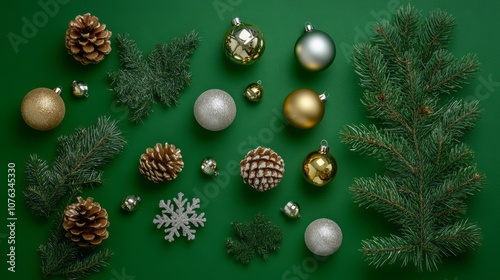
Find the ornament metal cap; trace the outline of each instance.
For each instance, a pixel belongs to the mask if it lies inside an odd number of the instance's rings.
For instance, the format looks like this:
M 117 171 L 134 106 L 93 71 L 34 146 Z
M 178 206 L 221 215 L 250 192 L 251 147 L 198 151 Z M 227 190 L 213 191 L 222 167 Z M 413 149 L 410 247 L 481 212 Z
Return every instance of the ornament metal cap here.
M 62 91 L 62 87 L 58 86 L 59 87 L 56 87 L 52 90 L 55 92 L 59 95 L 60 95 Z
M 310 23 L 308 21 L 305 25 L 305 32 L 310 32 L 314 30 L 314 26 Z
M 233 18 L 231 22 L 233 26 L 237 26 L 241 24 L 240 18 L 238 17 L 234 17 L 236 18 Z
M 329 151 L 330 147 L 328 146 L 328 142 L 324 139 L 323 139 L 320 144 L 320 146 L 318 150 L 319 153 L 323 154 L 327 154 Z

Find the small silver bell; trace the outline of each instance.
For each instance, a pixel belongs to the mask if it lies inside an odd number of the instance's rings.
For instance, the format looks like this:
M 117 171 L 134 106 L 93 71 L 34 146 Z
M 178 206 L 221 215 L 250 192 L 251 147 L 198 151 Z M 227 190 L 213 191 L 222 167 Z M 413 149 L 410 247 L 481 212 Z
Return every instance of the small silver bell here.
M 72 84 L 72 91 L 75 96 L 79 97 L 83 97 L 87 98 L 88 96 L 88 87 L 86 83 L 82 81 L 73 81 Z
M 208 175 L 218 176 L 219 174 L 216 169 L 217 169 L 217 163 L 214 159 L 210 157 L 205 157 L 207 158 L 204 158 L 201 164 L 201 168 L 202 172 Z
M 136 210 L 136 209 L 138 205 L 141 201 L 141 197 L 139 196 L 134 195 L 130 195 L 126 197 L 125 197 L 121 205 L 122 210 L 130 212 Z
M 286 205 L 282 208 L 280 209 L 285 215 L 291 218 L 296 218 L 300 217 L 300 207 L 298 203 L 291 201 L 290 201 L 286 203 Z

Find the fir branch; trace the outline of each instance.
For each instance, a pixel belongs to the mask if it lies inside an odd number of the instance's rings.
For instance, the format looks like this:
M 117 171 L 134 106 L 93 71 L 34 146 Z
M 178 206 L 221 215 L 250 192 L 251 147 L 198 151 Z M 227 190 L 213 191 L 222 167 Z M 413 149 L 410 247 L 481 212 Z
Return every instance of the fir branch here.
M 200 40 L 198 35 L 194 30 L 182 38 L 173 38 L 170 44 L 162 43 L 158 44 L 150 53 L 146 59 L 144 59 L 142 53 L 137 46 L 136 42 L 128 38 L 128 35 L 121 34 L 117 36 L 118 49 L 120 53 L 121 68 L 114 72 L 109 73 L 112 89 L 115 94 L 117 104 L 128 107 L 130 113 L 129 120 L 134 123 L 138 123 L 152 112 L 152 107 L 155 102 L 159 102 L 162 106 L 167 107 L 174 106 L 178 104 L 181 92 L 191 83 L 191 74 L 188 70 L 190 65 L 190 58 L 196 49 Z
M 126 142 L 122 136 L 116 122 L 106 117 L 98 118 L 97 124 L 88 128 L 79 128 L 71 135 L 58 137 L 57 155 L 53 163 L 50 167 L 46 161 L 40 160 L 36 154 L 31 156 L 26 165 L 26 178 L 27 186 L 24 192 L 27 205 L 35 216 L 47 218 L 56 210 L 60 202 L 64 197 L 69 196 L 68 200 L 74 200 L 75 196 L 84 188 L 94 187 L 101 182 L 102 171 L 98 170 L 119 154 L 123 149 Z
M 419 11 L 409 5 L 399 9 L 392 22 L 383 21 L 376 28 L 376 34 L 370 44 L 360 44 L 354 47 L 353 58 L 354 68 L 360 79 L 360 86 L 364 90 L 362 103 L 368 110 L 370 115 L 382 122 L 368 126 L 362 125 L 348 125 L 341 132 L 343 142 L 351 146 L 350 150 L 383 160 L 390 175 L 356 179 L 350 189 L 356 202 L 362 207 L 374 209 L 400 227 L 399 234 L 386 237 L 376 237 L 362 242 L 362 251 L 370 264 L 377 266 L 399 262 L 403 265 L 412 264 L 419 269 L 435 270 L 444 257 L 457 254 L 476 247 L 480 244 L 480 228 L 462 219 L 467 207 L 466 199 L 481 190 L 484 177 L 471 162 L 474 153 L 459 139 L 477 123 L 480 113 L 478 101 L 467 102 L 460 100 L 441 100 L 441 96 L 457 91 L 478 70 L 479 64 L 475 55 L 469 54 L 456 59 L 445 48 L 449 41 L 451 29 L 454 24 L 451 16 L 441 11 L 432 12 L 426 19 L 422 19 Z
M 231 224 L 236 233 L 237 240 L 230 238 L 226 238 L 226 253 L 232 257 L 236 261 L 245 264 L 247 264 L 251 262 L 255 254 L 266 260 L 272 252 L 276 252 L 280 249 L 280 245 L 283 234 L 280 228 L 272 224 L 271 221 L 260 213 L 257 213 L 251 223 L 232 222 Z

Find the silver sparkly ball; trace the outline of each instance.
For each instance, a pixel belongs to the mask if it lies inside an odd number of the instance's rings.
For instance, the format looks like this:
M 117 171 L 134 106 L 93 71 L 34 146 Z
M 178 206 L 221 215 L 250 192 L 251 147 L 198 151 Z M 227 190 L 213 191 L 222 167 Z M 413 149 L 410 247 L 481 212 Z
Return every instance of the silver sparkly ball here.
M 281 210 L 285 215 L 291 218 L 296 218 L 300 217 L 300 207 L 298 203 L 291 201 L 290 201 L 286 203 L 286 204 Z
M 139 196 L 134 195 L 130 195 L 126 197 L 125 197 L 121 205 L 122 210 L 131 212 L 132 211 L 136 210 L 136 209 L 138 205 L 140 201 L 141 203 L 141 197 Z
M 334 253 L 338 250 L 342 243 L 342 232 L 339 226 L 333 221 L 329 219 L 324 218 L 320 218 L 310 223 L 306 229 L 304 236 L 306 246 L 313 254 L 326 257 Z
M 236 114 L 236 106 L 232 97 L 225 91 L 218 89 L 211 89 L 202 93 L 195 102 L 194 107 L 194 113 L 196 120 L 201 126 L 210 131 L 219 131 L 224 129 L 231 125 L 235 118 Z
M 72 91 L 75 96 L 79 97 L 83 97 L 87 98 L 88 96 L 88 87 L 86 83 L 82 81 L 73 81 L 72 84 Z
M 329 67 L 334 61 L 336 54 L 336 48 L 334 42 L 330 36 L 323 31 L 315 30 L 311 24 L 307 24 L 305 28 L 305 33 L 299 37 L 295 45 L 295 56 L 299 63 L 306 69 L 310 71 L 320 71 Z
M 205 157 L 207 158 L 204 158 L 201 164 L 201 168 L 202 172 L 208 175 L 218 176 L 219 174 L 216 169 L 217 169 L 217 163 L 214 159 L 210 157 Z

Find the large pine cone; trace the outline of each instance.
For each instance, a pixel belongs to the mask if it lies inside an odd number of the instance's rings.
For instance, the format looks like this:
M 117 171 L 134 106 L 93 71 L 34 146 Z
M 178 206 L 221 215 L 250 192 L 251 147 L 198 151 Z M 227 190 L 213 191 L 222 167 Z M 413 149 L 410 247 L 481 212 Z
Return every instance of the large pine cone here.
M 70 205 L 66 209 L 64 213 L 63 223 L 63 227 L 66 231 L 65 236 L 77 244 L 82 247 L 88 247 L 100 244 L 103 240 L 107 239 L 109 234 L 107 228 L 110 224 L 108 220 L 108 215 L 106 210 L 100 206 L 98 202 L 93 202 L 93 198 L 89 197 L 85 201 L 82 197 L 78 197 L 78 202 Z
M 172 180 L 177 178 L 177 173 L 181 172 L 184 166 L 184 163 L 182 159 L 181 150 L 170 144 L 166 143 L 164 148 L 161 143 L 157 143 L 154 148 L 147 148 L 145 153 L 142 154 L 139 161 L 139 167 L 140 173 L 144 175 L 149 180 L 158 183 L 167 180 Z
M 99 19 L 95 16 L 93 16 L 89 13 L 76 16 L 74 20 L 70 21 L 69 26 L 66 32 L 66 39 L 65 44 L 68 51 L 75 59 L 83 64 L 95 64 L 103 60 L 105 56 L 111 52 L 111 43 L 110 39 L 112 32 L 106 29 L 106 25 L 99 23 Z
M 282 180 L 284 172 L 284 161 L 278 154 L 271 149 L 262 147 L 260 146 L 255 149 L 248 152 L 244 158 L 240 163 L 240 167 L 241 175 L 243 178 L 244 183 L 248 184 L 257 190 L 262 192 L 276 187 Z

